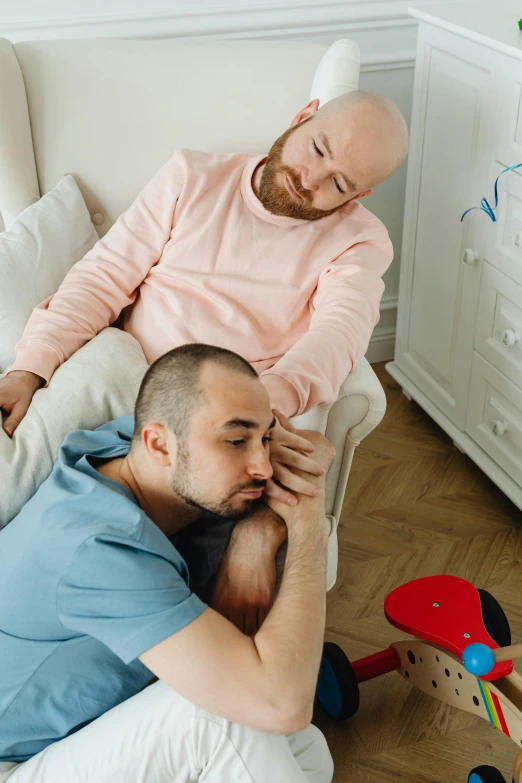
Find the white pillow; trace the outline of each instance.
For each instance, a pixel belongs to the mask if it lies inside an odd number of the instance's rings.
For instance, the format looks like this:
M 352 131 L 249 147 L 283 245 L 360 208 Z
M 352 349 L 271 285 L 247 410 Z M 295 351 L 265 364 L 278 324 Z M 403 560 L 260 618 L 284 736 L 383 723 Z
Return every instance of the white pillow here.
M 64 438 L 69 432 L 79 429 L 93 429 L 121 415 L 132 413 L 140 384 L 148 365 L 140 345 L 132 335 L 110 326 L 102 331 L 56 370 L 48 387 L 37 391 L 26 415 L 10 439 L 0 427 L 0 471 L 2 488 L 0 492 L 0 528 L 9 522 L 20 510 L 50 473 Z
M 0 374 L 14 361 L 16 344 L 20 339 L 33 308 L 55 292 L 72 266 L 84 256 L 97 242 L 98 237 L 80 191 L 72 175 L 68 174 L 52 190 L 22 212 L 7 231 L 0 233 Z

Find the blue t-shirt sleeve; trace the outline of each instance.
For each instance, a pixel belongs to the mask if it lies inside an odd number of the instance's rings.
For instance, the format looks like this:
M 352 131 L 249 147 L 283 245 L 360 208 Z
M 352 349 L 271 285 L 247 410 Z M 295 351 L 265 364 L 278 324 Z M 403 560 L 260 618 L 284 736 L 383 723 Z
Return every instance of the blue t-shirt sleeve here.
M 127 664 L 150 648 L 180 630 L 202 614 L 207 607 L 189 588 L 182 576 L 183 561 L 172 547 L 172 555 L 145 549 L 139 543 L 112 535 L 96 535 L 83 542 L 74 560 L 60 581 L 57 591 L 57 609 L 59 620 L 65 628 L 98 639 Z

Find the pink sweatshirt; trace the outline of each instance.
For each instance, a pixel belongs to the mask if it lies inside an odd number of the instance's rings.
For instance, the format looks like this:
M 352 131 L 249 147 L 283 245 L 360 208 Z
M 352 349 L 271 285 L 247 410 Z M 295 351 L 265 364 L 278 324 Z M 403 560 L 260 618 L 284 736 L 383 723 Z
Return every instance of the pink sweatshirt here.
M 176 152 L 93 249 L 70 270 L 57 292 L 33 311 L 18 347 L 12 370 L 30 370 L 48 381 L 57 367 L 98 332 L 115 321 L 125 307 L 124 329 L 136 337 L 150 363 L 168 350 L 185 343 L 202 342 L 225 347 L 242 355 L 259 373 L 274 407 L 291 417 L 318 404 L 336 401 L 342 381 L 365 353 L 379 314 L 379 304 L 384 287 L 381 278 L 392 259 L 392 247 L 384 225 L 355 200 L 332 215 L 313 222 L 272 215 L 262 205 L 252 189 L 252 175 L 264 157 L 241 154 L 210 154 L 185 150 Z

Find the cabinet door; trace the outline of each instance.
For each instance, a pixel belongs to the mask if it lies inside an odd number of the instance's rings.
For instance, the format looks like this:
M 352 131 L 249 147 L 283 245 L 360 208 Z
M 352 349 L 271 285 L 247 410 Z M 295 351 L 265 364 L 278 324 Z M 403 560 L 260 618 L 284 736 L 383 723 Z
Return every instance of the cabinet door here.
M 522 160 L 522 62 L 505 56 L 504 61 L 499 117 L 498 139 L 495 150 L 496 161 L 507 167 L 519 164 Z
M 491 179 L 496 114 L 499 55 L 479 45 L 428 25 L 420 25 L 409 163 L 399 304 L 396 364 L 458 427 L 464 427 L 467 395 L 472 359 L 474 326 L 481 266 L 480 254 L 475 262 L 471 253 L 466 254 L 467 265 L 463 260 L 466 248 L 479 253 L 484 213 L 471 212 L 461 224 L 461 215 L 469 207 L 478 205 Z

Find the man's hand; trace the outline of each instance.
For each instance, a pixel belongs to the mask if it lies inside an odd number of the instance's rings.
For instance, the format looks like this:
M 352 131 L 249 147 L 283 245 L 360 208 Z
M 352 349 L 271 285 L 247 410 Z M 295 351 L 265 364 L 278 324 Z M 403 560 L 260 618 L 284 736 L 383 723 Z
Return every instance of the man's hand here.
M 286 527 L 268 508 L 264 507 L 258 513 L 246 520 L 238 523 L 234 530 L 227 550 L 217 575 L 210 606 L 226 617 L 240 630 L 247 635 L 254 636 L 262 624 L 272 606 L 275 596 L 276 573 L 275 566 L 275 555 L 286 537 Z
M 8 416 L 3 424 L 3 429 L 7 435 L 11 436 L 18 426 L 26 414 L 35 392 L 42 385 L 44 381 L 41 377 L 31 372 L 25 371 L 13 371 L 4 378 L 0 380 L 0 407 Z
M 319 523 L 326 530 L 324 499 L 319 495 L 314 497 L 310 494 L 298 493 L 297 504 L 289 504 L 273 496 L 266 499 L 267 504 L 286 524 L 288 530 L 289 538 L 295 525 L 302 528 L 308 524 L 315 526 Z M 315 482 L 316 486 L 321 487 L 324 491 L 325 477 L 335 457 L 335 449 L 326 437 L 317 432 L 306 432 L 306 436 L 312 440 L 315 447 L 314 457 L 323 469 L 323 473 L 318 477 L 310 477 L 310 481 Z
M 270 460 L 274 472 L 273 478 L 268 481 L 264 494 L 267 499 L 271 498 L 290 505 L 296 505 L 297 501 L 293 493 L 297 493 L 311 497 L 319 497 L 322 493 L 322 489 L 306 480 L 306 477 L 297 475 L 295 469 L 319 477 L 325 474 L 323 468 L 306 454 L 314 452 L 314 446 L 306 439 L 296 434 L 295 429 L 287 418 L 280 412 L 273 410 L 277 422 L 271 433 L 270 442 Z

